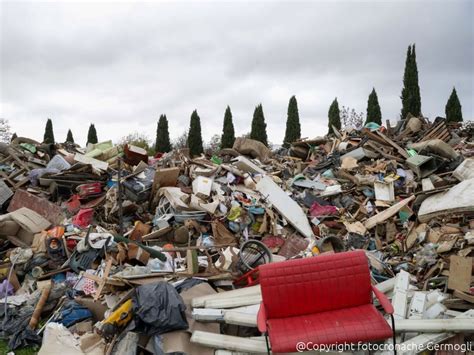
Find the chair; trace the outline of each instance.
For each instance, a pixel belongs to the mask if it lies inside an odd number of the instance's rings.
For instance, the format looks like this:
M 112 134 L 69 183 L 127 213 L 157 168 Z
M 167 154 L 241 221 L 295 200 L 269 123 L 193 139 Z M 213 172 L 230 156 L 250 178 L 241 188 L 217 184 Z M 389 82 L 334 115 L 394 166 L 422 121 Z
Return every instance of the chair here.
M 368 261 L 364 251 L 359 250 L 268 264 L 258 266 L 262 295 L 262 302 L 257 316 L 258 328 L 266 337 L 268 350 L 274 353 L 297 352 L 296 343 L 302 342 L 328 346 L 338 344 L 384 340 L 392 336 L 395 344 L 395 332 L 392 305 L 383 293 L 371 285 Z M 375 294 L 386 313 L 392 316 L 392 329 L 372 303 L 372 292 Z

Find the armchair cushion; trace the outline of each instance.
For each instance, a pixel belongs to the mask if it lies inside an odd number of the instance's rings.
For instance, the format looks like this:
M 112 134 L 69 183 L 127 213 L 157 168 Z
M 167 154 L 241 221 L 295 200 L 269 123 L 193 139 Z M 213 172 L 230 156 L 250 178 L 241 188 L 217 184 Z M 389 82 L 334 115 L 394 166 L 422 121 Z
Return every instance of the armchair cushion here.
M 325 255 L 276 263 L 272 263 L 259 266 L 262 297 L 266 312 L 268 318 L 281 318 L 315 313 L 372 303 L 372 296 L 370 284 L 370 276 L 367 258 L 363 250 L 358 251 Z
M 259 266 L 262 300 L 257 319 L 259 331 L 269 333 L 272 352 L 297 352 L 296 345 L 299 341 L 322 345 L 364 342 L 389 338 L 392 334 L 392 329 L 384 318 L 372 304 L 372 290 L 388 313 L 393 312 L 393 308 L 385 295 L 371 286 L 368 260 L 363 250 L 339 253 L 269 264 Z
M 278 353 L 285 352 L 297 352 L 296 345 L 299 342 L 311 342 L 314 344 L 325 345 L 362 342 L 385 339 L 391 337 L 392 333 L 392 329 L 384 318 L 371 303 L 359 306 L 334 310 L 302 316 L 298 316 L 286 318 L 272 319 L 268 319 L 268 328 L 272 352 Z

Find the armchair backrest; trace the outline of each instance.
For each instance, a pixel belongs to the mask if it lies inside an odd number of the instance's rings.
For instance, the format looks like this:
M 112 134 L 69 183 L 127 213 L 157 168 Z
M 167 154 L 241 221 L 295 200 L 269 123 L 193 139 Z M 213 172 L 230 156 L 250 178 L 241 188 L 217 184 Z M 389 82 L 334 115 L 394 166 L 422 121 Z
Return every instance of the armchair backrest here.
M 372 299 L 370 277 L 368 262 L 364 250 L 323 255 L 307 258 L 267 264 L 259 266 L 259 275 L 263 302 L 268 319 L 304 315 L 345 308 L 371 303 Z

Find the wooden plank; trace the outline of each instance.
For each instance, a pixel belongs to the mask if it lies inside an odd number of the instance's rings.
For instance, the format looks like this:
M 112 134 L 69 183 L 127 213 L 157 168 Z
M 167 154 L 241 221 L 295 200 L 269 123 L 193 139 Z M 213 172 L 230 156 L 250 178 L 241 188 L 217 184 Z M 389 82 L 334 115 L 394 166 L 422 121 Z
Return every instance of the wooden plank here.
M 377 142 L 379 144 L 387 146 L 390 146 L 386 141 L 377 135 L 373 133 L 368 130 L 364 129 L 363 134 L 368 137 L 373 141 Z
M 106 264 L 103 276 L 98 284 L 99 285 L 94 296 L 94 300 L 96 300 L 97 301 L 100 297 L 102 291 L 106 283 L 107 278 L 109 275 L 111 269 L 112 263 L 112 259 L 113 258 L 109 257 L 106 263 Z
M 421 142 L 427 140 L 432 139 L 432 136 L 438 131 L 444 127 L 444 128 L 446 127 L 443 121 L 438 124 L 439 125 L 433 126 L 427 131 L 425 133 L 421 139 L 418 141 Z
M 15 182 L 11 180 L 10 179 L 6 173 L 2 171 L 0 171 L 0 175 L 4 180 L 4 181 L 8 182 L 8 183 L 12 188 L 15 184 Z
M 451 255 L 450 259 L 450 263 L 448 284 L 448 288 L 452 290 L 456 290 L 460 291 L 469 292 L 470 290 L 471 276 L 472 272 L 473 258 L 471 257 L 463 257 L 455 255 Z
M 17 157 L 15 153 L 11 152 L 11 156 L 15 161 L 15 162 L 27 171 L 29 172 L 31 169 L 22 161 Z
M 176 167 L 168 168 L 157 169 L 155 173 L 152 188 L 152 194 L 153 196 L 160 187 L 165 187 L 176 186 L 177 180 L 179 175 L 180 169 Z
M 394 215 L 401 209 L 407 205 L 413 200 L 415 199 L 415 195 L 410 196 L 410 197 L 403 200 L 390 207 L 382 212 L 379 213 L 373 216 L 366 220 L 364 224 L 367 229 L 370 229 L 390 218 Z
M 47 200 L 31 194 L 24 190 L 18 189 L 12 199 L 7 210 L 8 212 L 12 212 L 17 210 L 23 207 L 26 207 L 36 212 L 43 217 L 54 224 L 58 225 L 63 223 L 65 216 L 61 208 L 57 205 Z
M 27 177 L 24 178 L 18 182 L 12 187 L 15 189 L 17 189 L 29 182 L 29 178 Z
M 409 158 L 409 156 L 407 152 L 401 147 L 389 138 L 379 131 L 376 131 L 376 135 L 377 134 L 389 144 L 397 150 L 399 154 L 405 158 L 405 159 Z
M 156 231 L 150 233 L 145 235 L 143 235 L 142 240 L 145 241 L 152 241 L 166 234 L 172 230 L 173 230 L 173 227 L 169 226 Z
M 453 295 L 454 297 L 459 298 L 466 301 L 470 303 L 474 303 L 474 295 L 472 295 L 468 293 L 457 290 L 454 290 Z

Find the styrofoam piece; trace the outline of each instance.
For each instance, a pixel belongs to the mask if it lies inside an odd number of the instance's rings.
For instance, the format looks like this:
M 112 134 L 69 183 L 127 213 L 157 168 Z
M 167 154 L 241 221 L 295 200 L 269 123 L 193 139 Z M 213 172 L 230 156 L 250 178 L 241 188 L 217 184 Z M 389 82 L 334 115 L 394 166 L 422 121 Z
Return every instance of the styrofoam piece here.
M 191 338 L 191 342 L 214 348 L 221 349 L 225 349 L 235 351 L 239 351 L 255 353 L 267 353 L 267 348 L 264 337 L 259 340 L 241 337 L 226 335 L 212 333 L 208 332 L 200 331 L 194 331 Z

